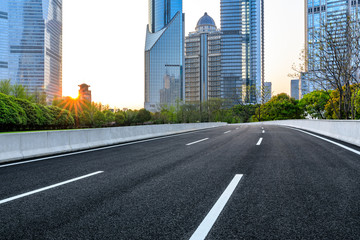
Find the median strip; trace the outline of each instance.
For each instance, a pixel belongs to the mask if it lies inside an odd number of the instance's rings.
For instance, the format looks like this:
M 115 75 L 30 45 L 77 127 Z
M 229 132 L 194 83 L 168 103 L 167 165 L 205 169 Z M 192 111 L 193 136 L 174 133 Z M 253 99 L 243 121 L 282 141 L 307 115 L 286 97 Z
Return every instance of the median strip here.
M 12 197 L 2 200 L 0 200 L 0 205 L 17 199 L 25 197 L 31 195 L 48 190 L 54 188 L 67 184 L 80 180 L 86 178 L 102 173 L 103 173 L 103 171 L 99 171 L 97 172 L 96 172 L 86 175 L 76 178 L 69 180 L 56 184 L 46 187 L 29 192 Z
M 260 138 L 256 145 L 258 146 L 261 145 L 261 144 L 263 140 L 263 138 Z
M 193 145 L 207 140 L 210 138 L 206 138 L 201 140 L 200 140 L 190 143 L 186 144 L 186 146 L 188 146 Z
M 233 179 L 228 186 L 224 192 L 213 207 L 199 226 L 190 239 L 191 240 L 201 240 L 205 239 L 208 234 L 221 213 L 228 201 L 232 195 L 243 176 L 244 175 L 238 174 Z

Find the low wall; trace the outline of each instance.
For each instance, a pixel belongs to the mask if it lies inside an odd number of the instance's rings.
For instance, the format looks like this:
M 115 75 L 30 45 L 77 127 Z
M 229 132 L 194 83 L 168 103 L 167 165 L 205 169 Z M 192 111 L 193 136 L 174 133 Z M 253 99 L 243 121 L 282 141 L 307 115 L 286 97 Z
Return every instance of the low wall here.
M 265 122 L 264 124 L 269 125 L 279 125 L 293 127 L 301 129 L 306 130 L 326 136 L 343 141 L 349 143 L 360 146 L 360 121 L 344 120 L 286 120 L 282 121 Z
M 132 141 L 169 135 L 191 131 L 204 129 L 228 125 L 225 123 L 196 123 L 194 124 L 177 124 L 157 125 L 111 128 L 76 130 L 54 131 L 38 132 L 20 133 L 0 134 L 0 163 L 14 161 L 24 159 L 44 156 L 76 151 L 100 147 Z

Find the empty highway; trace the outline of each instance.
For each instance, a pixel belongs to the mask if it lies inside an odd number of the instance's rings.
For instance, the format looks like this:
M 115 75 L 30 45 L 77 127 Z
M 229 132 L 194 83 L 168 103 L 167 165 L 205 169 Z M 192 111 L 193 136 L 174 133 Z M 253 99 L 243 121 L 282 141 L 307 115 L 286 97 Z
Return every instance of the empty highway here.
M 6 165 L 0 165 L 0 239 L 157 239 L 210 239 L 360 239 L 360 148 L 336 141 L 332 142 L 304 132 L 284 127 L 260 125 L 230 125 L 222 127 L 114 146 L 106 148 Z

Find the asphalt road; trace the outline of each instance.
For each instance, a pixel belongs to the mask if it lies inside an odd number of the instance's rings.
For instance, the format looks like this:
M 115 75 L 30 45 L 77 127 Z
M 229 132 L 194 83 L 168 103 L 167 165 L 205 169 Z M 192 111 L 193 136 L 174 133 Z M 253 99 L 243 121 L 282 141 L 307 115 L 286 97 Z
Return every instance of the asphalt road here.
M 68 156 L 10 166 L 0 165 L 0 239 L 185 239 L 196 238 L 196 233 L 204 233 L 203 223 L 209 221 L 215 224 L 204 224 L 208 232 L 206 239 L 360 239 L 360 156 L 341 147 L 299 131 L 282 127 L 268 126 L 251 125 L 241 126 L 234 125 L 174 136 Z M 234 184 L 218 215 L 207 214 L 215 208 L 236 175 L 242 179 Z M 345 144 L 356 150 L 360 151 L 357 147 Z

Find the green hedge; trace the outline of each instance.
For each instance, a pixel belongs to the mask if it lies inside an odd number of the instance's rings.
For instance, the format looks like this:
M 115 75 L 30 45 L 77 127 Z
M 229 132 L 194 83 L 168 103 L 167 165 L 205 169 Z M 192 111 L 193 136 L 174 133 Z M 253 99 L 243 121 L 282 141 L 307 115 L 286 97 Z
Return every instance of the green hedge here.
M 31 130 L 39 130 L 56 129 L 73 128 L 75 123 L 74 124 L 74 119 L 69 111 L 53 106 L 45 106 L 33 103 L 27 100 L 17 98 L 0 93 L 0 131 L 8 131 Z

